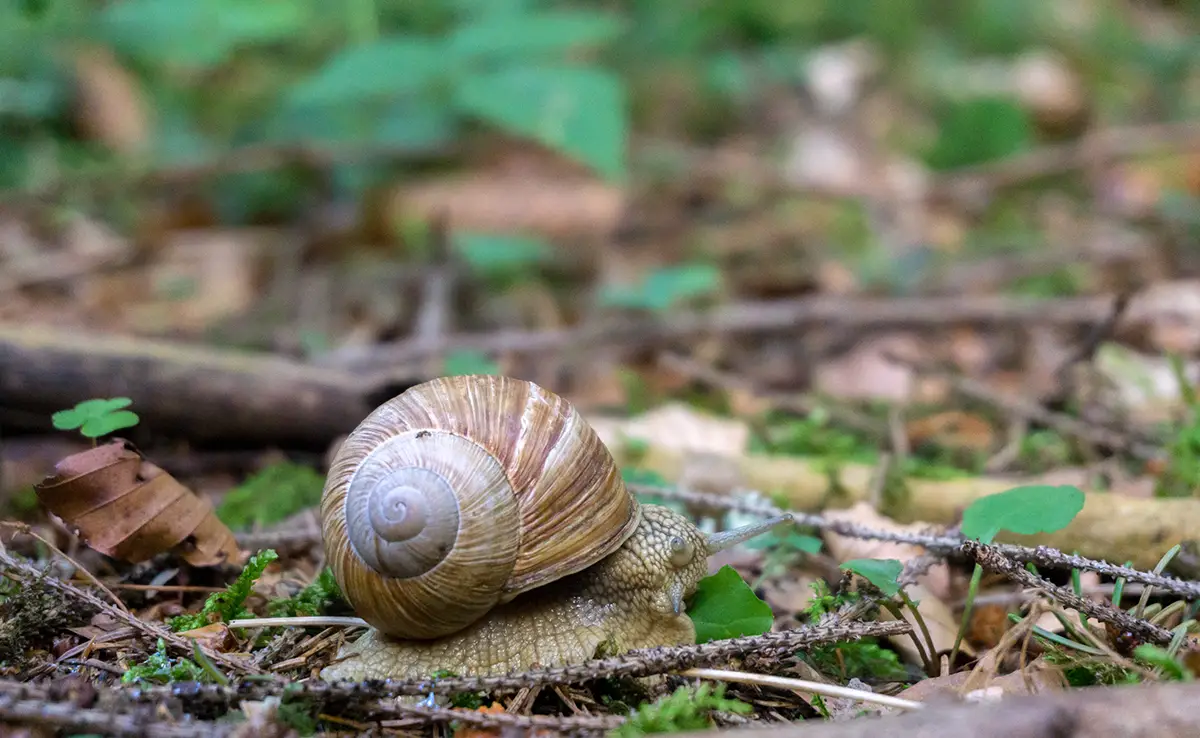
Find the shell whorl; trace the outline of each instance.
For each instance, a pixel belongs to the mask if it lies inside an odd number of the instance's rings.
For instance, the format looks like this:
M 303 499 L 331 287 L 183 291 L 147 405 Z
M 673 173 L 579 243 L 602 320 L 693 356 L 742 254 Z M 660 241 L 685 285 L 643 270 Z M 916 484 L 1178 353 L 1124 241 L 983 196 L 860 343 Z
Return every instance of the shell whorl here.
M 404 638 L 435 638 L 461 629 L 519 593 L 580 570 L 612 552 L 631 535 L 640 519 L 640 507 L 623 485 L 611 455 L 573 407 L 562 398 L 528 381 L 484 375 L 436 379 L 416 386 L 376 408 L 346 439 L 333 459 L 320 506 L 328 562 L 347 599 L 362 619 L 389 635 Z

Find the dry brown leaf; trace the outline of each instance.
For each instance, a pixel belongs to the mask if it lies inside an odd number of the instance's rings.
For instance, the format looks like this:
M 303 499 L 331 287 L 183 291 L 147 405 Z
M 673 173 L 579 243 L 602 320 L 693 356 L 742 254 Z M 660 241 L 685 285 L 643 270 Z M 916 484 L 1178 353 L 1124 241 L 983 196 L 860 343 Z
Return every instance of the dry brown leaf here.
M 987 451 L 993 447 L 996 440 L 994 427 L 982 417 L 965 412 L 952 410 L 913 420 L 906 424 L 906 430 L 909 442 L 913 447 L 929 441 L 935 441 L 940 446 L 979 451 Z
M 76 122 L 85 136 L 122 153 L 134 153 L 145 145 L 151 134 L 150 114 L 137 81 L 120 63 L 112 52 L 105 48 L 90 48 L 77 52 L 74 61 L 76 80 Z
M 912 356 L 919 354 L 919 346 L 913 337 L 898 334 L 864 341 L 846 355 L 837 359 L 818 364 L 814 372 L 814 387 L 820 392 L 842 399 L 876 399 L 903 403 L 909 399 L 914 387 L 914 373 L 910 367 L 890 360 L 887 355 Z
M 217 652 L 224 653 L 234 650 L 238 647 L 238 641 L 225 623 L 217 622 L 179 633 L 181 636 L 191 638 L 199 642 L 201 646 Z
M 90 547 L 109 556 L 131 562 L 143 561 L 173 548 L 193 566 L 210 566 L 240 558 L 240 551 L 232 533 L 216 516 L 209 502 L 197 496 L 167 473 L 145 459 L 120 438 L 106 444 L 66 457 L 56 464 L 55 473 L 34 487 L 44 506 L 75 530 Z
M 991 679 L 985 688 L 999 690 L 1006 696 L 1062 691 L 1066 686 L 1066 681 L 1060 669 L 1039 657 L 1025 666 L 1023 670 L 1017 671 Z M 973 674 L 971 669 L 922 680 L 897 694 L 900 698 L 924 702 L 941 696 L 961 696 L 962 689 L 967 686 Z
M 554 239 L 607 238 L 616 228 L 624 211 L 626 196 L 622 190 L 602 182 L 537 172 L 480 172 L 463 176 L 426 181 L 399 189 L 391 203 L 394 223 L 399 224 L 409 219 L 428 220 L 443 216 L 459 230 L 509 234 L 526 233 Z

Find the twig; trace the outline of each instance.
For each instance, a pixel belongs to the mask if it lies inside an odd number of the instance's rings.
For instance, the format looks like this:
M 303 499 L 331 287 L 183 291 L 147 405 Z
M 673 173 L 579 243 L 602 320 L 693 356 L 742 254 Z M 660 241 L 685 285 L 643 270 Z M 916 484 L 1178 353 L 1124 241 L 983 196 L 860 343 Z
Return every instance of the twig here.
M 935 195 L 957 200 L 963 191 L 994 190 L 1025 184 L 1037 179 L 1057 175 L 1112 160 L 1135 157 L 1166 148 L 1179 152 L 1200 148 L 1200 124 L 1190 121 L 1179 123 L 1155 124 L 1101 130 L 1069 143 L 1047 146 L 994 162 L 946 173 L 935 186 Z
M 203 738 L 226 735 L 233 726 L 221 726 L 215 723 L 201 722 L 192 724 L 167 722 L 155 719 L 153 712 L 135 715 L 114 714 L 104 710 L 81 708 L 69 702 L 48 702 L 41 700 L 18 699 L 11 695 L 0 695 L 0 722 L 50 726 L 63 730 L 102 732 L 115 735 L 146 736 L 150 738 Z
M 1127 581 L 1150 585 L 1189 599 L 1200 599 L 1200 582 L 1192 582 L 1085 557 L 1069 554 L 1044 546 L 1031 548 L 1012 544 L 996 544 L 991 547 L 1007 558 L 1020 563 L 1032 562 L 1040 567 L 1090 570 L 1114 577 L 1124 577 Z M 962 553 L 967 540 L 953 535 L 920 534 L 875 529 L 848 521 L 827 519 L 821 516 L 793 512 L 795 525 L 829 531 L 848 537 L 912 544 L 924 547 L 932 554 L 942 557 Z M 630 487 L 639 494 L 655 495 L 684 502 L 768 517 L 788 512 L 764 500 L 764 494 L 754 490 L 739 490 L 729 496 L 681 490 L 671 487 L 637 484 Z M 755 501 L 739 500 L 738 495 L 755 496 Z
M 233 628 L 290 627 L 370 627 L 366 621 L 356 617 L 326 616 L 298 616 L 296 617 L 275 617 L 236 619 L 228 621 L 227 626 Z
M 127 613 L 129 612 L 127 606 L 105 585 L 88 570 L 48 540 L 34 531 L 27 524 L 9 521 L 0 521 L 0 525 L 12 528 L 20 533 L 28 535 L 43 543 L 54 552 L 68 561 L 77 571 L 82 573 L 85 578 L 108 595 L 119 609 Z
M 86 603 L 154 638 L 159 638 L 182 654 L 190 657 L 193 652 L 193 641 L 178 635 L 158 625 L 141 620 L 126 610 L 119 609 L 90 593 L 82 590 L 67 582 L 49 576 L 30 565 L 15 559 L 6 551 L 0 550 L 0 562 L 6 567 L 38 580 L 48 586 Z M 212 660 L 226 667 L 242 673 L 263 674 L 250 664 L 233 659 L 206 646 L 201 646 L 202 652 Z
M 836 685 L 792 678 L 735 671 L 703 668 L 695 668 L 681 671 L 678 676 L 742 683 L 812 693 L 830 697 L 845 698 L 907 710 L 919 710 L 925 707 L 923 703 Z
M 1200 713 L 1194 708 L 1200 696 L 1200 683 L 1194 681 L 1084 688 L 1032 695 L 1008 696 L 998 702 L 974 701 L 963 704 L 931 704 L 924 710 L 874 719 L 857 719 L 837 721 L 807 721 L 771 726 L 768 734 L 774 738 L 926 738 L 943 735 L 977 738 L 1193 738 L 1200 733 Z M 720 731 L 721 738 L 761 738 L 768 733 L 758 726 Z M 676 734 L 671 738 L 712 738 L 714 732 L 704 730 Z
M 1001 296 L 885 298 L 851 298 L 821 295 L 794 299 L 735 303 L 704 312 L 678 312 L 661 319 L 618 318 L 590 323 L 574 329 L 535 331 L 501 331 L 450 335 L 435 343 L 413 339 L 368 346 L 350 346 L 317 358 L 314 363 L 356 372 L 378 372 L 374 384 L 383 383 L 397 372 L 412 373 L 413 367 L 431 357 L 462 349 L 490 353 L 542 353 L 611 346 L 634 348 L 656 347 L 673 340 L 695 340 L 705 336 L 778 331 L 795 331 L 811 326 L 874 329 L 901 326 L 938 327 L 961 324 L 992 324 L 1093 325 L 1107 317 L 1112 300 L 1102 297 L 1089 297 L 1037 300 Z
M 975 541 L 968 541 L 963 544 L 963 551 L 970 556 L 986 570 L 1001 573 L 1019 582 L 1025 586 L 1042 590 L 1061 603 L 1086 615 L 1117 626 L 1124 632 L 1129 632 L 1143 640 L 1162 645 L 1169 644 L 1174 636 L 1170 631 L 1131 615 L 1123 610 L 1082 598 L 1070 590 L 1050 583 L 1030 572 L 1011 559 L 1007 558 L 997 548 Z
M 420 719 L 424 723 L 447 723 L 454 722 L 485 727 L 502 727 L 532 729 L 547 729 L 577 733 L 603 733 L 625 723 L 625 718 L 618 716 L 574 716 L 522 715 L 503 712 L 482 712 L 451 708 L 412 706 L 396 704 L 379 705 L 373 712 L 398 714 Z M 410 726 L 412 720 L 380 720 L 379 725 L 385 728 Z
M 1090 570 L 1109 576 L 1156 587 L 1187 599 L 1200 600 L 1200 582 L 1192 582 L 1095 559 L 1062 552 L 1046 546 L 1028 547 L 1012 544 L 997 544 L 993 547 L 1006 557 L 1021 563 L 1031 562 L 1040 567 L 1050 568 Z M 830 531 L 847 537 L 912 544 L 925 547 L 934 561 L 952 555 L 961 554 L 965 539 L 946 533 L 921 534 L 877 529 L 844 520 L 833 520 L 817 515 L 793 512 L 796 525 Z M 765 501 L 766 496 L 757 490 L 737 489 L 726 495 L 684 490 L 668 486 L 633 484 L 630 488 L 639 494 L 661 497 L 712 509 L 734 511 L 767 517 L 782 514 L 784 509 Z M 260 547 L 315 545 L 320 542 L 320 532 L 302 531 L 282 531 L 272 533 L 250 534 L 238 537 L 239 544 L 245 547 Z M 755 501 L 748 501 L 743 497 L 753 497 Z
M 497 676 L 394 680 L 364 683 L 331 683 L 316 681 L 286 686 L 290 693 L 321 698 L 355 701 L 390 698 L 405 695 L 449 694 L 459 692 L 514 690 L 526 687 L 579 683 L 614 677 L 636 677 L 670 673 L 697 666 L 710 665 L 751 654 L 780 658 L 790 657 L 800 650 L 822 643 L 907 634 L 912 630 L 906 622 L 843 622 L 836 619 L 829 624 L 809 625 L 755 636 L 716 641 L 703 644 L 633 650 L 614 658 L 596 659 L 578 664 L 530 670 Z M 244 682 L 234 689 L 202 683 L 176 684 L 168 688 L 146 687 L 124 692 L 132 699 L 154 699 L 168 695 L 228 703 L 240 699 L 259 699 L 282 692 L 286 685 L 281 682 L 262 684 Z

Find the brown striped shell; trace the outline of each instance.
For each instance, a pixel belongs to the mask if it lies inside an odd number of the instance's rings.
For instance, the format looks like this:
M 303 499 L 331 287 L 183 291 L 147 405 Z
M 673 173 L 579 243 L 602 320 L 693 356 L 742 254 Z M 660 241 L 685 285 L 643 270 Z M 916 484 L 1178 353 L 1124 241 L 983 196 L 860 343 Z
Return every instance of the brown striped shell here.
M 373 410 L 346 439 L 332 461 L 320 506 L 327 561 L 346 598 L 360 617 L 381 631 L 398 638 L 429 639 L 456 632 L 518 594 L 579 571 L 613 552 L 632 534 L 640 519 L 640 506 L 623 483 L 612 456 L 578 412 L 561 397 L 533 383 L 501 376 L 480 375 L 439 378 L 413 387 Z

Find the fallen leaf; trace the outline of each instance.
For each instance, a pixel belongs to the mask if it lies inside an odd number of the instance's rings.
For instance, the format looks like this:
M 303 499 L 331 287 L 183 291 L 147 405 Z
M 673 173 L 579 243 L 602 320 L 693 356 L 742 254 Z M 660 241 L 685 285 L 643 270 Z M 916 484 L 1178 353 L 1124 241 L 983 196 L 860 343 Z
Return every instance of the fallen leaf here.
M 120 438 L 109 443 L 65 457 L 55 465 L 55 474 L 35 486 L 36 494 L 44 506 L 76 531 L 87 545 L 104 554 L 130 562 L 141 562 L 172 548 L 193 566 L 210 566 L 239 558 L 240 551 L 231 531 L 217 519 L 209 502 L 197 496 L 167 473 L 145 459 Z
M 113 53 L 108 48 L 96 47 L 81 50 L 75 54 L 74 65 L 76 86 L 75 113 L 77 124 L 85 136 L 119 152 L 127 154 L 136 152 L 144 147 L 151 135 L 150 114 L 138 82 L 132 74 L 122 66 Z
M 218 622 L 181 632 L 180 635 L 198 641 L 201 646 L 220 653 L 226 653 L 238 647 L 238 641 L 225 623 Z
M 1039 657 L 1025 666 L 1023 670 L 996 677 L 987 682 L 986 688 L 997 688 L 1005 695 L 1035 694 L 1062 691 L 1067 683 L 1060 669 Z M 964 688 L 977 692 L 973 686 L 978 679 L 972 680 L 973 670 L 965 670 L 919 681 L 895 696 L 914 701 L 926 702 L 945 695 L 962 696 Z
M 939 446 L 978 451 L 987 451 L 993 447 L 996 440 L 994 427 L 986 420 L 979 416 L 960 411 L 947 411 L 908 422 L 906 428 L 909 442 L 913 447 L 926 442 L 935 441 Z
M 818 364 L 814 371 L 813 384 L 818 392 L 842 399 L 880 400 L 904 403 L 909 400 L 914 386 L 913 370 L 907 366 L 889 359 L 889 355 L 912 356 L 919 350 L 915 340 L 902 334 L 865 340 L 843 357 Z
M 415 183 L 398 189 L 391 203 L 392 219 L 397 226 L 412 219 L 426 221 L 443 216 L 459 230 L 503 234 L 517 233 L 554 239 L 605 238 L 615 232 L 625 207 L 626 197 L 624 191 L 602 182 L 535 171 L 531 172 L 482 172 Z
M 744 454 L 749 442 L 750 432 L 748 426 L 740 421 L 722 418 L 699 411 L 683 403 L 669 403 L 622 423 L 621 432 L 627 438 L 650 442 L 673 450 L 739 457 Z
M 168 324 L 173 331 L 199 332 L 221 320 L 241 314 L 249 309 L 260 296 L 258 277 L 261 263 L 274 233 L 268 230 L 244 228 L 240 229 L 207 229 L 172 233 L 155 262 L 146 274 L 149 280 L 150 293 L 144 301 L 120 306 L 130 320 L 141 329 L 156 332 Z

